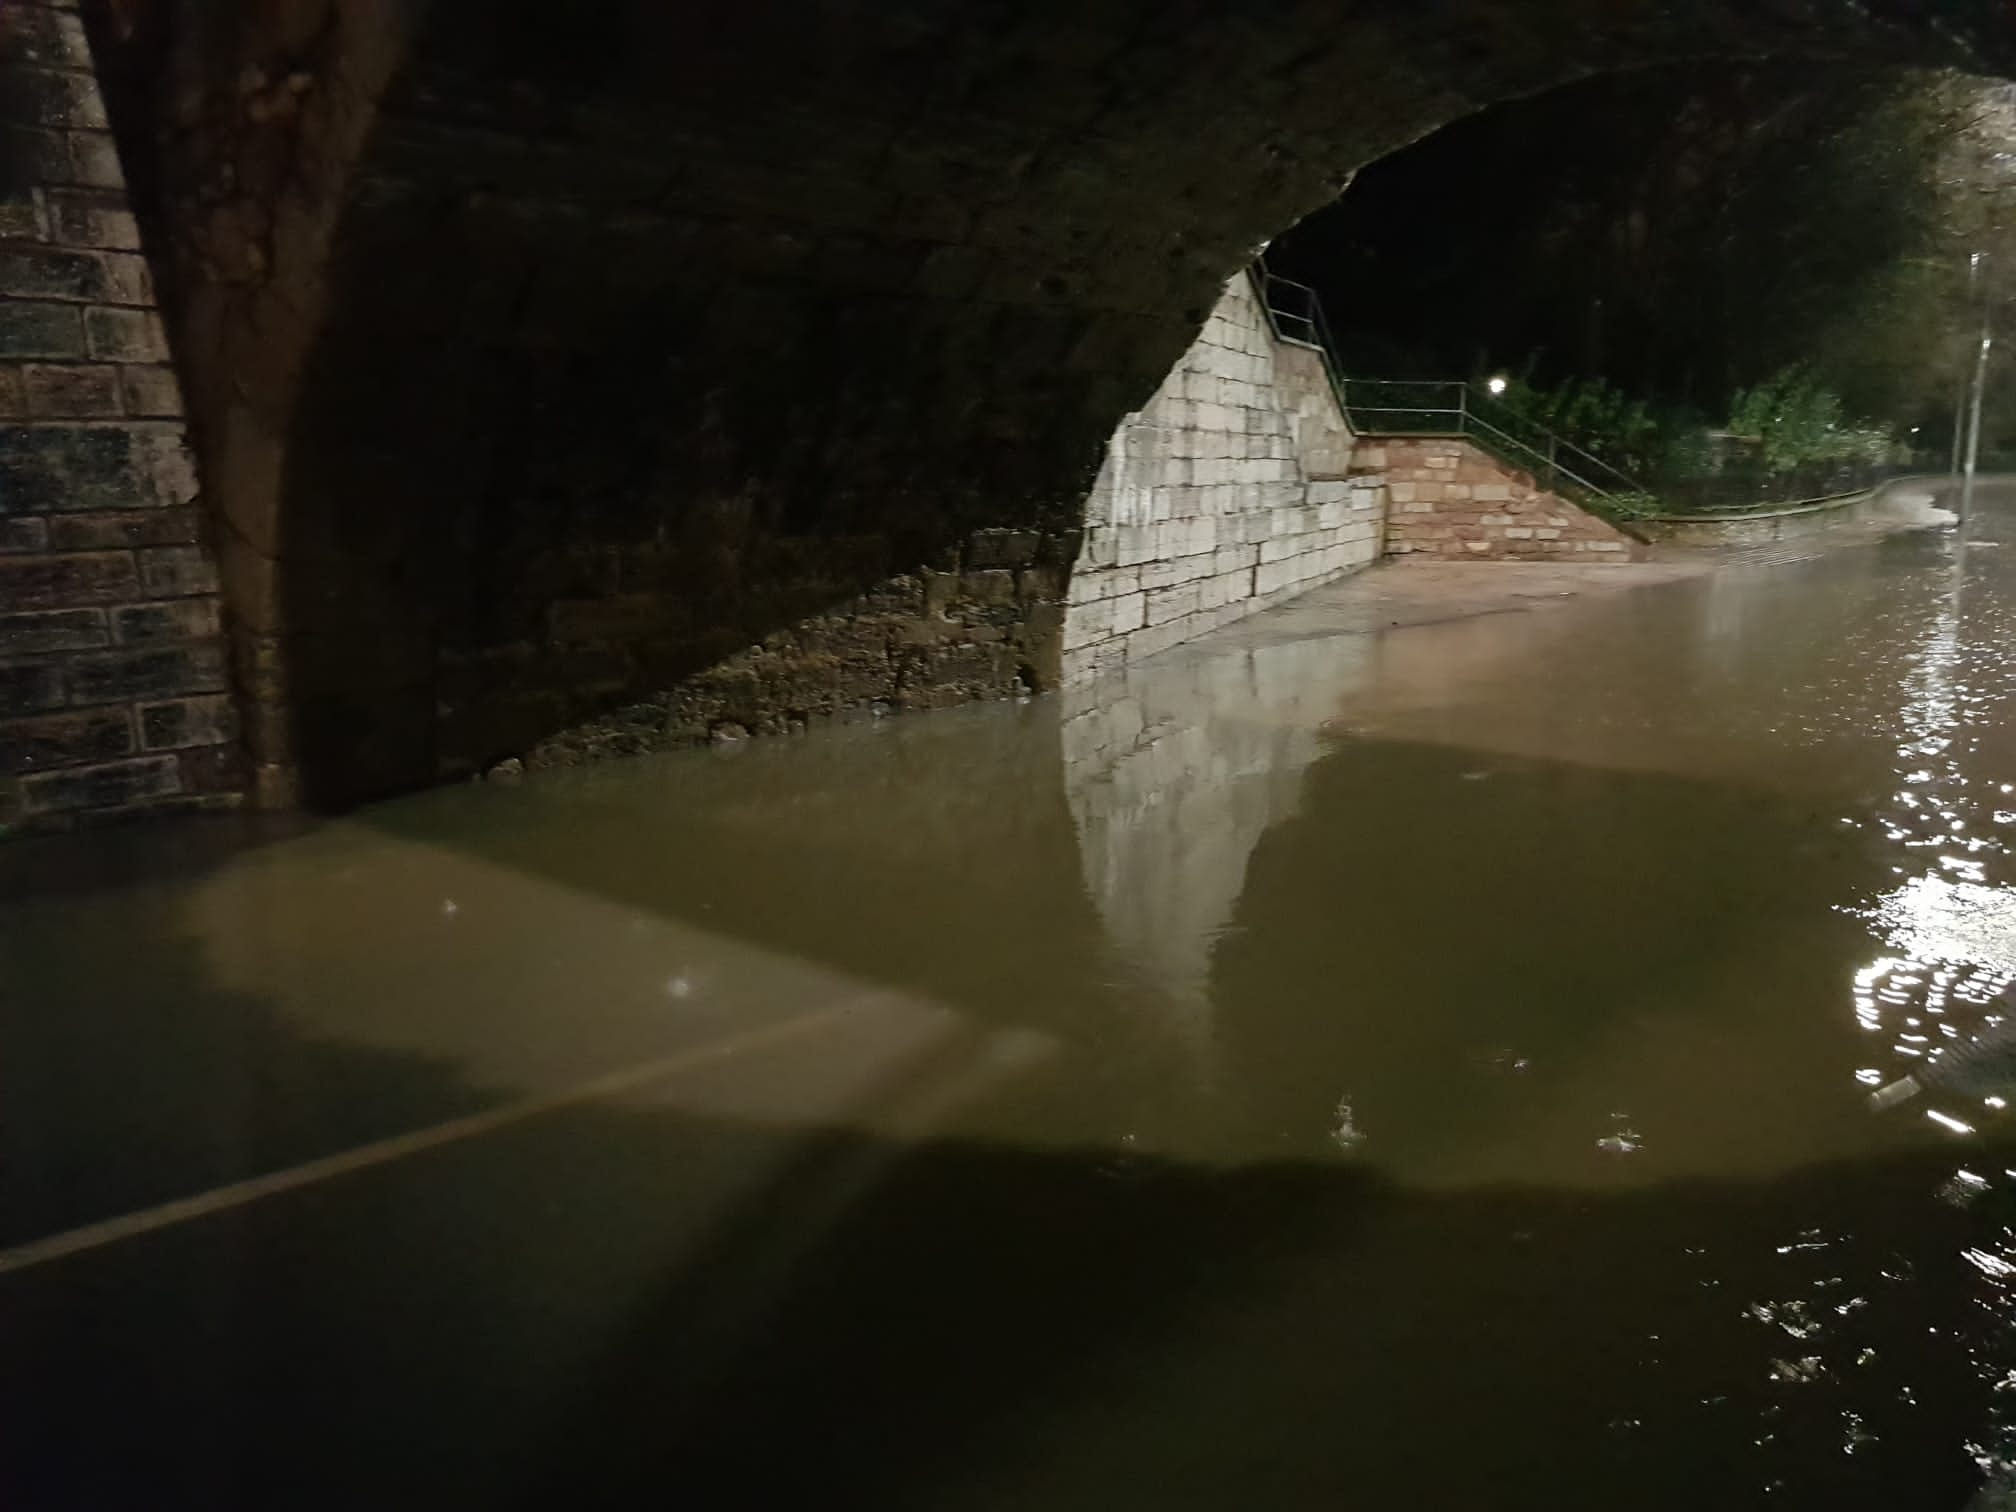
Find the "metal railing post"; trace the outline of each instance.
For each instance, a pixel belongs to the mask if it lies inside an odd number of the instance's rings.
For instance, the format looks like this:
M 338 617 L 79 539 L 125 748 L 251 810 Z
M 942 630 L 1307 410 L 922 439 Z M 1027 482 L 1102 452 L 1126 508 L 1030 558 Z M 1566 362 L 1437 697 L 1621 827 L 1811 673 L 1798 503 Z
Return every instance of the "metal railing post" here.
M 1556 479 L 1558 437 L 1550 431 L 1547 435 L 1545 485 L 1546 490 L 1551 492 L 1554 488 Z
M 1469 432 L 1469 412 L 1468 407 L 1469 385 L 1465 383 L 1459 386 L 1459 396 L 1457 434 L 1466 436 Z

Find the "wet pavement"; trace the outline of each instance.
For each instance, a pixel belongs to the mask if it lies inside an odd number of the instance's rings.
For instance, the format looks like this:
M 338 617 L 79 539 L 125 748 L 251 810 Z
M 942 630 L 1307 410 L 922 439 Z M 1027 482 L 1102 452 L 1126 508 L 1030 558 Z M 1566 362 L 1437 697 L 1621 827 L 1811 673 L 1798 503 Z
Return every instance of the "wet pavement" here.
M 0 1508 L 701 1507 L 1965 1508 L 2016 1459 L 2016 1052 L 2000 1035 L 2016 963 L 2016 486 L 1995 486 L 1962 544 L 1950 530 L 1633 568 L 1411 567 L 1367 575 L 1080 693 L 443 791 L 256 838 L 200 826 L 11 845 L 0 853 Z

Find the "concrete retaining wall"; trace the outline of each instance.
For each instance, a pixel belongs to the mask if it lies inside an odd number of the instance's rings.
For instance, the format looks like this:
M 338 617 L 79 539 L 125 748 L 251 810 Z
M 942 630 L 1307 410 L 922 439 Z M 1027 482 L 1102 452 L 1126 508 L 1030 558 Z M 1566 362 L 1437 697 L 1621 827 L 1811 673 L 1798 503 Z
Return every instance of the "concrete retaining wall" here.
M 1384 492 L 1377 479 L 1346 478 L 1354 442 L 1315 350 L 1275 340 L 1248 279 L 1242 274 L 1229 283 L 1203 332 L 1143 409 L 1127 418 L 1115 433 L 1087 507 L 1085 540 L 1069 586 L 1064 634 L 1063 677 L 1067 684 L 1180 643 L 1376 561 L 1383 534 Z
M 1642 523 L 1648 535 L 1663 543 L 1693 547 L 1712 547 L 1760 544 L 1825 531 L 1863 518 L 1872 513 L 1887 487 L 1767 512 L 1733 515 L 1653 518 Z

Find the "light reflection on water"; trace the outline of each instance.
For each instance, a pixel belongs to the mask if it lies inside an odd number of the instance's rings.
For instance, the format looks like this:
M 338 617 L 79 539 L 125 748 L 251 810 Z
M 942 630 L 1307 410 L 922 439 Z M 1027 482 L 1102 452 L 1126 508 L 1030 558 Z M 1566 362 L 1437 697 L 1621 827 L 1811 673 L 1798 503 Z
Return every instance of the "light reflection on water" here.
M 1900 858 L 1889 869 L 1902 879 L 1862 911 L 1884 951 L 1854 974 L 1852 1001 L 1857 1024 L 1876 1042 L 1877 1052 L 1854 1077 L 1884 1117 L 1919 1116 L 1941 1132 L 1970 1145 L 2004 1138 L 2009 1094 L 2016 1094 L 2016 1008 L 2007 994 L 2016 977 L 2016 868 L 2003 836 L 2016 814 L 1994 805 L 2012 790 L 2007 766 L 1982 767 L 1982 742 L 2009 710 L 2015 672 L 2003 636 L 2009 609 L 2005 584 L 1979 584 L 1971 578 L 1965 539 L 1953 541 L 1946 592 L 1935 599 L 1906 678 L 1897 734 L 1897 790 L 1874 822 Z M 1978 1327 L 1953 1341 L 1972 1361 L 1992 1404 L 1982 1431 L 1966 1447 L 1986 1482 L 1973 1506 L 2003 1506 L 2016 1489 L 2016 1411 L 2008 1389 L 2016 1380 L 2016 1314 L 2009 1294 L 2011 1229 L 1987 1218 L 1994 1231 L 1960 1251 L 1975 1284 Z M 2016 1173 L 1992 1157 L 1958 1165 L 1936 1194 L 1943 1203 L 1996 1216 L 2016 1212 Z

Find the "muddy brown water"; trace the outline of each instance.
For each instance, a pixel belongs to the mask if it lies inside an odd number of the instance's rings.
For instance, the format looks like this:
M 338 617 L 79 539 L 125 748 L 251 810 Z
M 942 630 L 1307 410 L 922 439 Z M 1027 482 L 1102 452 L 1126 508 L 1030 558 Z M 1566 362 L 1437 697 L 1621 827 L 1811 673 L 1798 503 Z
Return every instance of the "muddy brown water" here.
M 958 711 L 423 795 L 282 834 L 179 827 L 8 847 L 0 866 L 0 1505 L 10 1509 L 519 1507 L 1955 1509 L 1993 1505 L 2016 1448 L 2016 1074 L 1871 1110 L 1869 1092 L 1998 1027 L 2016 965 L 2016 489 L 1993 489 L 1973 529 L 1793 551 L 1656 586 L 1573 598 L 1540 576 L 1496 611 L 1379 630 L 1361 587 L 1341 590 L 1072 699 Z

